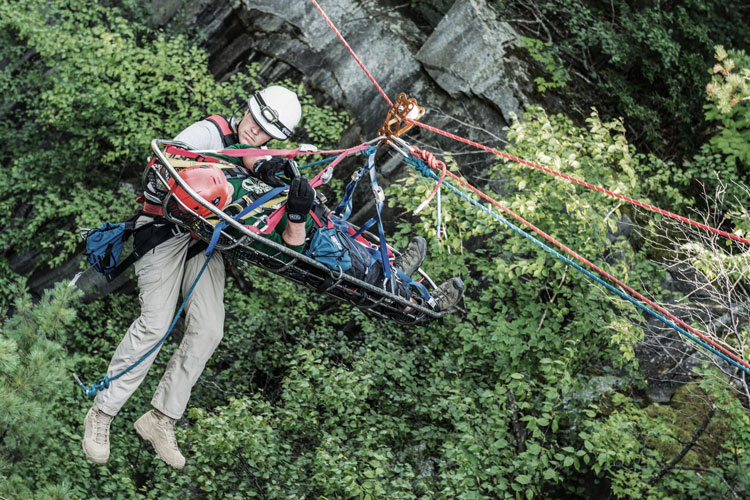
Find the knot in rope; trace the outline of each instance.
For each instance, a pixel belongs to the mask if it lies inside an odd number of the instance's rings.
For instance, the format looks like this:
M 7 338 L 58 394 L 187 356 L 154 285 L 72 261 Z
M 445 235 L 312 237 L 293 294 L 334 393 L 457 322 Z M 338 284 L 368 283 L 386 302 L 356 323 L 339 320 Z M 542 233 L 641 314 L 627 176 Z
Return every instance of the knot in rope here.
M 99 390 L 100 391 L 109 388 L 110 382 L 110 377 L 104 377 L 93 384 L 89 387 L 86 387 L 79 379 L 79 383 L 83 390 L 86 395 L 91 396 L 95 396 Z
M 415 167 L 415 169 L 419 172 L 425 177 L 434 177 L 429 166 L 420 158 L 410 154 L 407 160 L 408 163 Z
M 413 153 L 419 158 L 425 162 L 431 169 L 436 170 L 441 170 L 441 171 L 446 169 L 446 164 L 442 161 L 437 159 L 434 154 L 428 151 L 419 149 L 413 145 Z
M 413 154 L 421 161 L 423 166 L 421 169 L 423 176 L 428 176 L 425 172 L 426 168 L 431 174 L 431 170 L 441 170 L 441 175 L 435 187 L 428 197 L 417 208 L 413 213 L 416 214 L 426 207 L 439 191 L 447 173 L 447 167 L 445 163 L 437 159 L 434 154 L 428 151 L 413 147 L 412 150 Z

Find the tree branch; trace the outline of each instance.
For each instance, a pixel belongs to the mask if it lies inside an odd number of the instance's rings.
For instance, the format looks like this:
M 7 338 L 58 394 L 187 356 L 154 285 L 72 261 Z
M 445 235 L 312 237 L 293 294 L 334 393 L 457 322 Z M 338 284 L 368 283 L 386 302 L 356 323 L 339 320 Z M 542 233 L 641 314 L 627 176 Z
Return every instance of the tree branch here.
M 695 432 L 688 443 L 683 448 L 678 455 L 667 464 L 649 480 L 650 485 L 656 482 L 665 474 L 675 467 L 679 463 L 695 444 L 700 437 L 705 431 L 716 410 L 716 406 L 712 405 L 710 410 L 699 428 Z
M 509 400 L 509 404 L 511 411 L 511 419 L 513 431 L 516 440 L 517 450 L 521 453 L 526 452 L 524 431 L 520 423 L 518 410 L 512 390 L 508 390 L 507 392 Z

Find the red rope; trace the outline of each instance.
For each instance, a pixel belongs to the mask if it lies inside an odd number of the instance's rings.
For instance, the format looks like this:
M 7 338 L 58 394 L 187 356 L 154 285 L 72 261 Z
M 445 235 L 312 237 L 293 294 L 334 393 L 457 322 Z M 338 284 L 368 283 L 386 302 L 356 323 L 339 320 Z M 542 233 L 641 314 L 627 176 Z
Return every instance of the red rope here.
M 540 170 L 544 172 L 616 198 L 646 209 L 660 214 L 700 228 L 722 236 L 745 244 L 750 246 L 750 240 L 738 236 L 707 225 L 643 202 L 611 191 L 604 188 L 556 171 L 509 154 L 442 130 L 407 118 L 406 121 L 430 131 L 434 132 L 449 138 L 500 156 L 515 162 Z
M 750 364 L 742 359 L 675 316 L 668 311 L 569 248 L 473 186 L 464 181 L 443 167 L 438 187 L 444 178 L 446 174 L 468 189 L 498 208 L 578 260 L 676 322 L 696 335 L 704 341 L 737 362 L 750 369 Z M 737 241 L 750 245 L 750 241 L 679 215 L 628 197 L 613 192 L 606 189 L 544 167 L 503 152 L 425 124 L 406 118 L 408 122 L 441 135 L 545 172 L 638 206 Z M 311 0 L 341 41 L 349 51 L 389 105 L 394 105 L 319 5 L 316 0 Z M 432 169 L 438 164 L 427 163 Z M 434 191 L 427 200 L 433 199 Z M 426 156 L 424 160 L 431 161 Z
M 448 170 L 447 175 L 463 186 L 498 208 L 548 241 L 583 263 L 590 268 L 600 274 L 671 319 L 697 336 L 707 343 L 737 362 L 750 369 L 750 364 L 727 349 L 675 316 L 667 310 L 635 290 L 579 254 L 566 246 L 534 225 L 470 184 Z
M 328 24 L 356 61 L 383 97 L 387 102 L 389 106 L 392 106 L 393 104 L 386 94 L 368 70 L 354 51 L 347 42 L 316 0 L 311 0 L 311 1 L 324 18 Z

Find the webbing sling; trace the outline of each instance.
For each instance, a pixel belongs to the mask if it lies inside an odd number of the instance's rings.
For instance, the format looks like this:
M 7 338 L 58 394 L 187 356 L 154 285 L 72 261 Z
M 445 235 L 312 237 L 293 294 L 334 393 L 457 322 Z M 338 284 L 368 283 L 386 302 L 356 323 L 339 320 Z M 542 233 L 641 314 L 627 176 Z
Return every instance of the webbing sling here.
M 284 185 L 275 188 L 269 191 L 254 201 L 253 203 L 246 207 L 239 213 L 232 218 L 235 220 L 239 220 L 248 214 L 252 213 L 256 209 L 275 197 L 285 190 L 289 189 L 289 185 Z M 222 230 L 229 225 L 223 220 L 215 225 L 215 227 L 209 244 L 206 250 L 207 255 L 213 251 L 219 240 Z

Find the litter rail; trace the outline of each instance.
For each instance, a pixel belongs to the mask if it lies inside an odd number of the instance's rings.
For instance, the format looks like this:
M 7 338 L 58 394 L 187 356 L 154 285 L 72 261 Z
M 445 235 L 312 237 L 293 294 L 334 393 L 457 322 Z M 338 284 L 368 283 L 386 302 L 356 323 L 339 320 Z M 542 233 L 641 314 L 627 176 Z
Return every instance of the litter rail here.
M 443 316 L 445 311 L 437 312 L 424 303 L 416 303 L 389 290 L 372 285 L 338 270 L 332 270 L 323 264 L 254 232 L 200 196 L 180 177 L 161 147 L 170 146 L 185 147 L 180 143 L 156 139 L 150 143 L 158 161 L 150 165 L 159 180 L 166 187 L 171 179 L 199 204 L 229 226 L 226 230 L 222 230 L 216 249 L 221 251 L 225 259 L 240 270 L 249 272 L 254 267 L 259 267 L 277 275 L 349 303 L 372 315 L 405 324 L 422 324 Z M 164 217 L 208 243 L 214 233 L 214 224 L 188 207 L 170 192 L 164 199 L 162 205 Z M 262 252 L 249 246 L 254 242 L 258 242 L 273 250 L 272 254 Z M 426 273 L 420 271 L 426 285 L 433 290 L 437 287 Z M 375 240 L 374 235 L 364 232 L 368 240 Z M 230 234 L 228 229 L 233 229 L 237 234 Z

